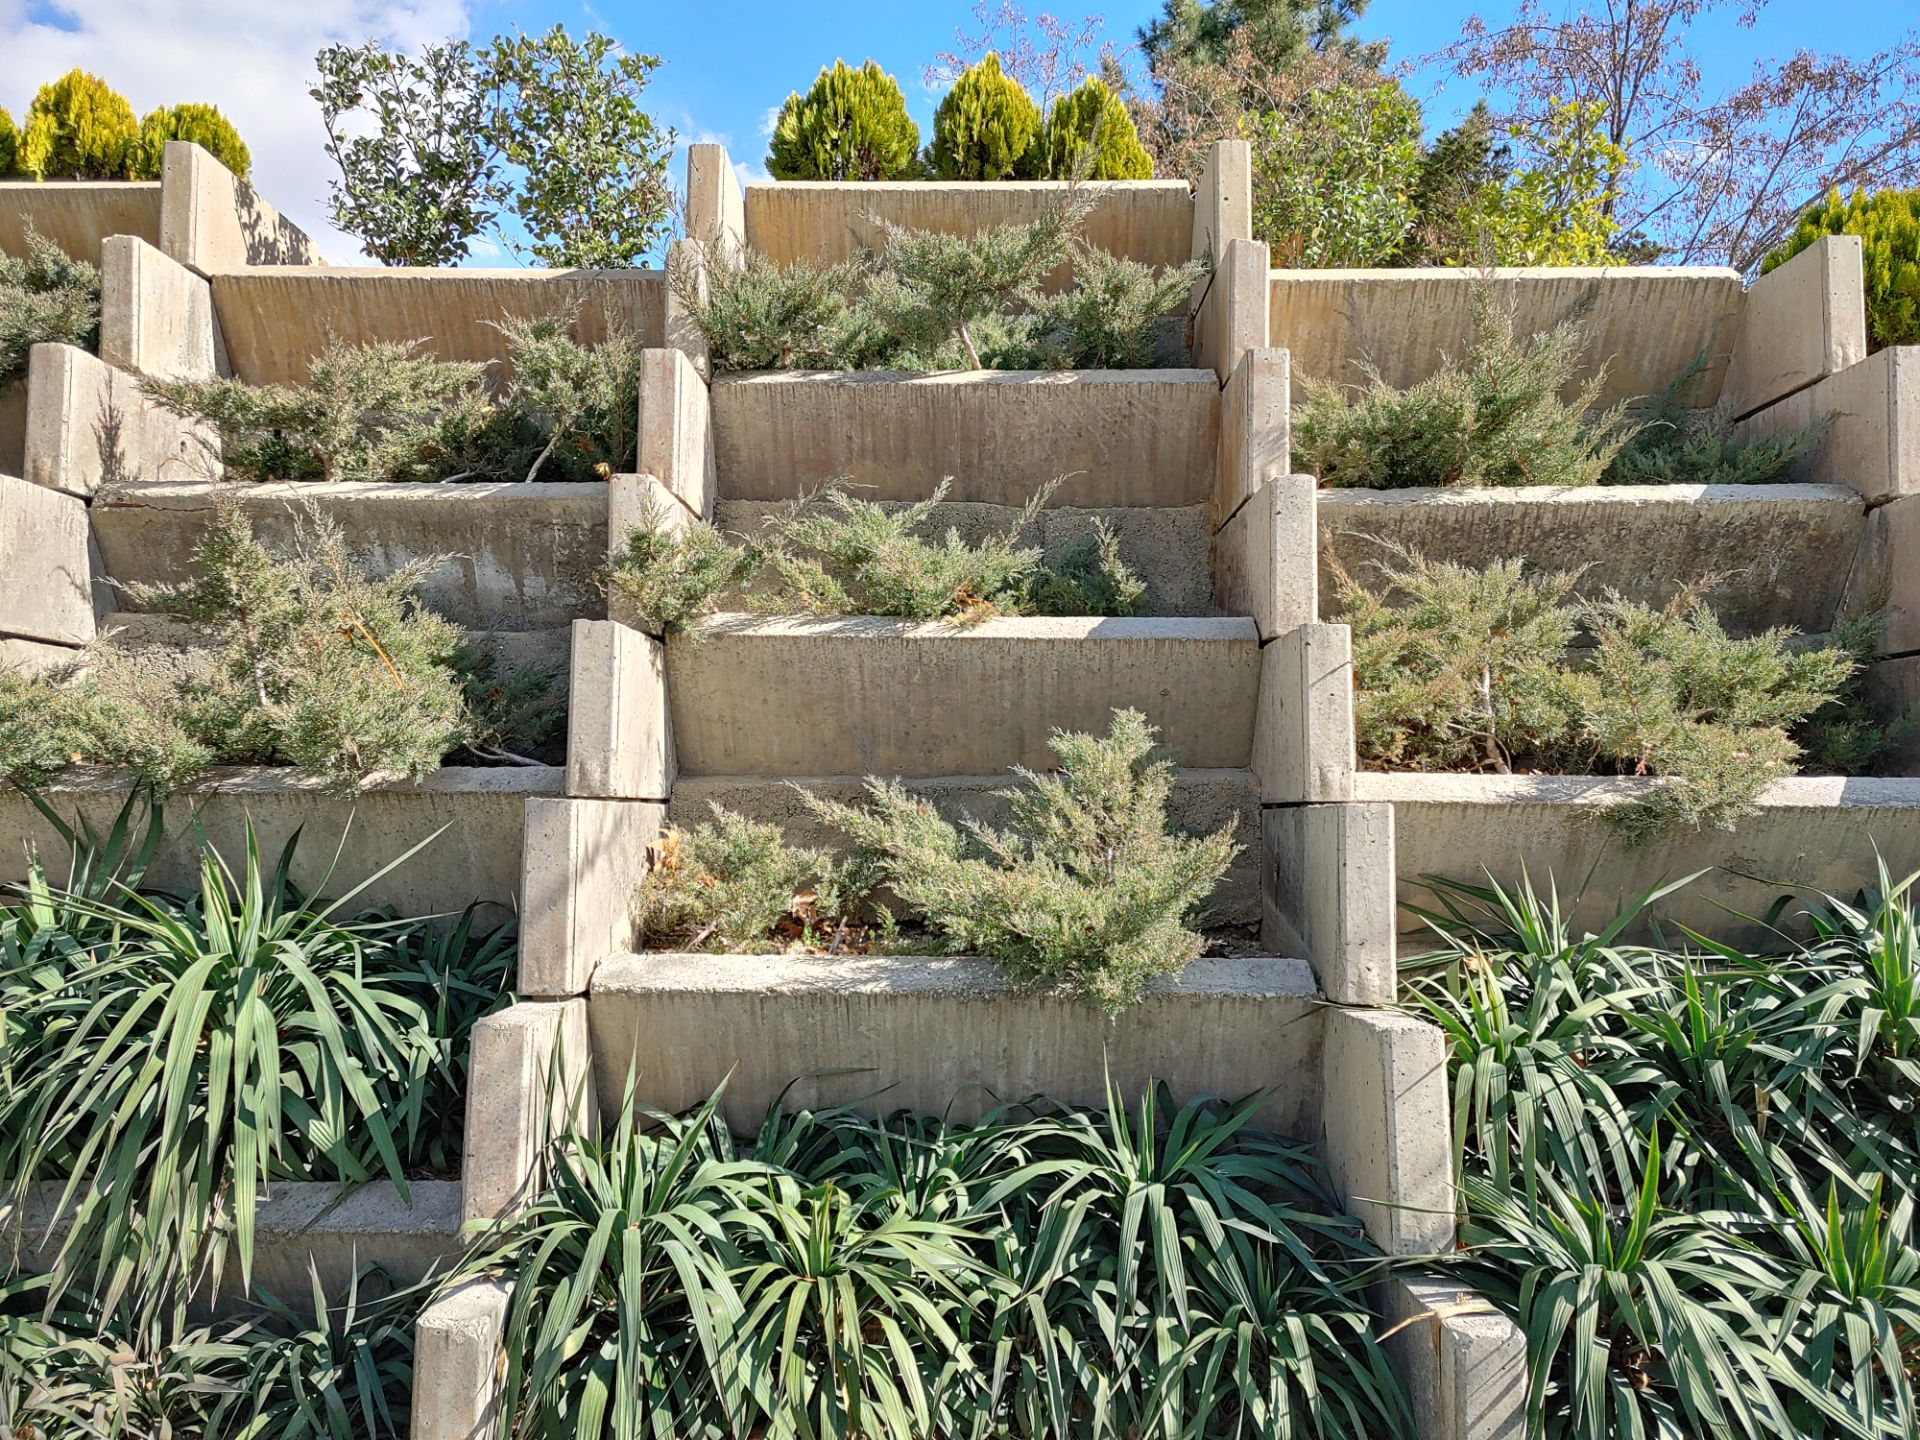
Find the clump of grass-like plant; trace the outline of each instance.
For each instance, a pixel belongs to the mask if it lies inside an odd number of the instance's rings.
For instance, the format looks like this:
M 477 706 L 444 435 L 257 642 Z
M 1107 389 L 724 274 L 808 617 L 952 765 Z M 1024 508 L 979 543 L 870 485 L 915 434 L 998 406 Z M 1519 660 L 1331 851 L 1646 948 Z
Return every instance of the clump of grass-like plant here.
M 25 257 L 0 256 L 0 389 L 25 374 L 32 346 L 39 343 L 65 343 L 91 351 L 97 348 L 101 289 L 98 271 L 92 264 L 72 259 L 51 242 L 29 232 Z
M 1630 408 L 1636 428 L 1602 476 L 1606 484 L 1677 484 L 1732 485 L 1782 483 L 1787 481 L 1827 427 L 1824 421 L 1796 430 L 1762 436 L 1736 436 L 1731 417 L 1723 405 L 1704 410 L 1689 409 L 1681 402 L 1708 365 L 1704 356 L 1693 361 L 1661 393 Z

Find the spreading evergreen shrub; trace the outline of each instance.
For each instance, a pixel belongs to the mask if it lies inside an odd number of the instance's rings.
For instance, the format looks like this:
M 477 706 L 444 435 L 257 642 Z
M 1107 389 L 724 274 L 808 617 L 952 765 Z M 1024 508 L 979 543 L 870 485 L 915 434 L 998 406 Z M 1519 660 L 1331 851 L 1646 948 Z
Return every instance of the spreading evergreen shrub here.
M 78 68 L 40 88 L 23 119 L 16 163 L 23 173 L 36 179 L 126 179 L 132 176 L 138 157 L 139 126 L 128 102 L 99 78 Z
M 807 95 L 790 94 L 776 121 L 767 162 L 768 171 L 778 180 L 896 180 L 914 178 L 920 171 L 918 127 L 909 116 L 898 82 L 871 59 L 855 70 L 838 59 L 831 68 L 823 68 Z
M 1803 214 L 1793 234 L 1762 261 L 1761 272 L 1765 275 L 1827 235 L 1859 235 L 1863 244 L 1867 322 L 1872 348 L 1920 343 L 1920 190 L 1889 190 L 1872 193 L 1856 192 L 1843 203 L 1837 191 Z
M 956 80 L 936 111 L 930 159 L 935 174 L 941 179 L 983 181 L 1031 177 L 1036 164 L 1035 143 L 1041 128 L 1040 111 L 1019 81 L 1002 72 L 998 56 L 990 51 L 980 62 L 967 68 Z
M 199 145 L 239 179 L 249 179 L 251 162 L 250 151 L 230 121 L 214 105 L 191 102 L 156 108 L 141 120 L 133 178 L 154 179 L 161 178 L 165 145 L 171 141 L 185 141 Z
M 33 344 L 63 342 L 91 351 L 97 348 L 101 291 L 98 271 L 91 264 L 71 259 L 54 244 L 30 233 L 25 258 L 0 255 L 0 389 L 26 374 Z
M 1133 119 L 1122 99 L 1098 77 L 1089 75 L 1075 90 L 1055 100 L 1040 135 L 1040 167 L 1044 174 L 1057 178 L 1075 177 L 1094 180 L 1133 180 L 1154 178 L 1153 161 L 1139 139 Z

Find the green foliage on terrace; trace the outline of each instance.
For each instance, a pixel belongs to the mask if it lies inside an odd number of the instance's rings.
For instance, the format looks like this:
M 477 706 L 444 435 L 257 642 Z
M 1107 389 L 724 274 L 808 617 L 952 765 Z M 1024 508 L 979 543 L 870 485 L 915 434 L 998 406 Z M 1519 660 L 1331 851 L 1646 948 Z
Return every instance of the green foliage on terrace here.
M 29 234 L 26 257 L 0 256 L 0 390 L 26 375 L 32 347 L 40 343 L 66 343 L 91 351 L 98 346 L 101 289 L 98 271 L 93 265 L 67 257 L 59 248 L 35 234 Z

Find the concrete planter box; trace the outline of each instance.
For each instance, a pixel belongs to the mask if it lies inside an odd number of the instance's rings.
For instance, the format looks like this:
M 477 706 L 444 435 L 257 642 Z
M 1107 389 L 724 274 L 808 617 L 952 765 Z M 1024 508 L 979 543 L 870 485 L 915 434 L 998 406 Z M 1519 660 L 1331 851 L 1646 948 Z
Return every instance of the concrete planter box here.
M 446 557 L 425 578 L 418 595 L 425 606 L 467 629 L 537 629 L 605 615 L 606 600 L 597 577 L 607 553 L 608 500 L 606 483 L 289 483 L 219 486 L 206 483 L 139 482 L 110 485 L 98 493 L 90 514 L 104 570 L 119 582 L 164 583 L 186 578 L 195 546 L 211 521 L 216 498 L 237 499 L 261 540 L 284 546 L 312 510 L 338 523 L 357 562 L 370 574 L 388 574 L 425 557 Z
M 664 344 L 667 289 L 663 271 L 638 269 L 609 271 L 368 268 L 277 266 L 217 271 L 212 277 L 212 300 L 233 374 L 252 384 L 305 385 L 310 360 L 333 340 L 352 345 L 381 341 L 419 344 L 420 352 L 449 361 L 505 361 L 505 339 L 496 327 L 502 320 L 577 312 L 580 337 L 589 344 L 604 337 L 610 327 L 622 326 L 643 346 Z
M 409 1183 L 407 1199 L 383 1179 L 348 1190 L 329 1182 L 275 1182 L 262 1197 L 257 1212 L 253 1275 L 253 1292 L 270 1295 L 304 1314 L 311 1309 L 312 1273 L 316 1271 L 330 1303 L 344 1298 L 355 1275 L 368 1266 L 379 1266 L 396 1286 L 412 1284 L 441 1269 L 461 1252 L 462 1186 L 458 1180 L 416 1180 Z M 50 1268 L 70 1227 L 56 1215 L 61 1185 L 45 1182 L 17 1219 L 0 1210 L 0 1236 L 21 1244 L 21 1267 L 33 1274 Z M 238 1263 L 227 1265 L 218 1295 L 200 1303 L 204 1313 L 231 1314 L 246 1305 Z
M 1189 506 L 1207 503 L 1214 492 L 1220 387 L 1211 370 L 1174 370 L 902 373 L 894 372 L 779 372 L 722 377 L 710 391 L 716 470 L 720 490 L 731 500 L 788 500 L 834 479 L 850 480 L 868 500 L 920 500 L 951 477 L 950 500 L 1019 505 L 1042 485 L 1065 476 L 1053 502 L 1076 507 Z
M 1684 924 L 1734 944 L 1764 943 L 1768 935 L 1757 921 L 1782 894 L 1827 891 L 1847 899 L 1874 880 L 1881 859 L 1896 880 L 1920 868 L 1920 779 L 1786 778 L 1768 787 L 1758 814 L 1742 820 L 1733 832 L 1702 831 L 1631 850 L 1600 819 L 1604 805 L 1641 794 L 1658 781 L 1582 777 L 1362 773 L 1355 776 L 1355 798 L 1393 803 L 1398 892 L 1402 903 L 1428 904 L 1421 877 L 1431 875 L 1485 885 L 1489 873 L 1504 886 L 1517 886 L 1526 875 L 1543 895 L 1553 884 L 1575 930 L 1602 928 L 1629 902 L 1656 885 L 1703 870 L 1709 872 L 1657 905 L 1652 914 L 1664 925 Z M 1427 932 L 1403 918 L 1403 949 L 1424 948 L 1413 936 Z
M 1738 486 L 1644 486 L 1365 489 L 1323 488 L 1317 492 L 1322 613 L 1335 605 L 1334 560 L 1362 583 L 1377 584 L 1379 569 L 1405 563 L 1392 547 L 1409 549 L 1435 561 L 1452 561 L 1476 567 L 1519 556 L 1537 571 L 1585 569 L 1579 593 L 1596 600 L 1609 591 L 1658 607 L 1685 585 L 1713 575 L 1722 579 L 1706 598 L 1730 630 L 1745 634 L 1783 625 L 1814 634 L 1829 630 L 1846 596 L 1852 559 L 1868 526 L 1866 508 L 1858 493 L 1838 485 L 1773 484 Z
M 25 255 L 29 233 L 36 233 L 72 256 L 98 265 L 102 241 L 110 235 L 132 235 L 158 246 L 161 242 L 163 181 L 92 181 L 15 179 L 0 181 L 0 254 Z
M 930 776 L 1003 774 L 1013 764 L 1043 769 L 1054 763 L 1046 741 L 1054 728 L 1106 732 L 1114 708 L 1137 707 L 1161 730 L 1160 743 L 1180 764 L 1200 769 L 1240 769 L 1250 765 L 1261 658 L 1254 623 L 1243 617 L 1168 619 L 1058 618 L 991 619 L 969 627 L 878 618 L 764 620 L 722 615 L 694 634 L 669 638 L 666 687 L 679 772 L 691 776 Z
M 167 834 L 148 878 L 151 884 L 175 888 L 197 884 L 196 822 L 231 864 L 242 854 L 246 824 L 251 819 L 267 864 L 272 862 L 297 829 L 303 836 L 292 875 L 308 890 L 317 885 L 343 839 L 351 838 L 326 890 L 337 895 L 429 837 L 439 836 L 356 898 L 352 909 L 388 904 L 407 916 L 457 913 L 473 900 L 485 902 L 481 925 L 497 924 L 515 910 L 520 886 L 524 808 L 528 798 L 561 794 L 563 769 L 443 767 L 419 782 L 382 783 L 351 797 L 336 796 L 284 770 L 261 767 L 220 768 L 164 802 Z M 64 873 L 64 849 L 58 835 L 20 792 L 0 790 L 0 883 L 24 881 L 30 852 L 36 849 L 56 877 Z M 103 834 L 130 794 L 125 773 L 77 766 L 50 782 L 41 797 L 70 824 L 76 816 Z

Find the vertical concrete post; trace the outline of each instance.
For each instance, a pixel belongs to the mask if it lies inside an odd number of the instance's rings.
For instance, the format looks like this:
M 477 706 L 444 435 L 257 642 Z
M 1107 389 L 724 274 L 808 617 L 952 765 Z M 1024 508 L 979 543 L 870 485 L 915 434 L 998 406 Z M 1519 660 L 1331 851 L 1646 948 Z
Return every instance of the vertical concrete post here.
M 1251 162 L 1250 143 L 1243 140 L 1218 140 L 1212 143 L 1195 195 L 1191 257 L 1198 259 L 1212 259 L 1217 263 L 1233 240 L 1251 240 Z
M 743 190 L 724 146 L 716 144 L 693 144 L 687 151 L 686 229 L 688 237 L 706 246 L 708 258 L 714 263 L 736 268 L 743 264 L 746 244 Z
M 545 1182 L 545 1161 L 553 1139 L 568 1132 L 589 1133 L 597 1123 L 597 1101 L 593 1085 L 586 1001 L 578 998 L 558 1001 L 523 1001 L 478 1022 L 472 1029 L 463 1167 L 463 1222 L 490 1221 L 504 1217 L 530 1200 Z
M 1739 418 L 1864 360 L 1867 354 L 1862 241 L 1858 236 L 1827 236 L 1753 284 L 1743 297 L 1741 326 L 1729 362 L 1719 401 L 1729 414 Z
M 1310 476 L 1284 476 L 1259 486 L 1213 537 L 1215 599 L 1223 612 L 1253 616 L 1264 644 L 1288 629 L 1317 620 L 1316 482 Z
M 1233 240 L 1217 258 L 1212 274 L 1203 282 L 1203 297 L 1194 316 L 1193 358 L 1197 366 L 1214 369 L 1223 384 L 1230 378 L 1247 350 L 1268 345 L 1269 287 L 1269 247 L 1249 240 Z
M 1390 1255 L 1442 1254 L 1451 1248 L 1455 1232 L 1455 1202 L 1451 1174 L 1451 1138 L 1444 1041 L 1439 1029 L 1410 1016 L 1381 1010 L 1336 1006 L 1327 1009 L 1323 1059 L 1324 1131 L 1321 1148 L 1334 1185 L 1375 1243 Z
M 173 141 L 164 147 L 161 183 L 160 249 L 170 258 L 204 277 L 253 265 L 314 265 L 323 263 L 311 239 L 257 195 L 252 188 L 196 143 Z
M 1263 808 L 1264 885 L 1261 934 L 1263 947 L 1275 954 L 1307 959 L 1324 996 L 1338 1006 L 1390 1005 L 1396 997 L 1395 876 L 1392 805 L 1352 802 L 1274 806 Z
M 1390 1331 L 1384 1345 L 1408 1395 L 1418 1440 L 1525 1440 L 1528 1379 L 1526 1338 L 1516 1325 L 1481 1296 L 1441 1279 L 1395 1276 L 1383 1284 L 1379 1310 Z
M 703 301 L 707 292 L 707 267 L 710 261 L 700 240 L 688 238 L 672 241 L 667 250 L 667 290 L 665 302 L 664 345 L 685 353 L 700 378 L 705 379 L 711 376 L 708 344 L 686 296 L 690 294 Z
M 90 500 L 102 484 L 111 479 L 218 479 L 220 467 L 217 433 L 209 426 L 182 418 L 147 398 L 133 378 L 72 345 L 41 343 L 30 351 L 23 470 L 28 481 Z
M 478 1277 L 443 1293 L 422 1311 L 416 1323 L 410 1433 L 413 1440 L 489 1440 L 499 1431 L 504 1370 L 502 1344 L 511 1297 L 510 1287 L 503 1281 Z
M 211 378 L 224 370 L 210 283 L 135 236 L 112 236 L 103 241 L 100 271 L 102 285 L 100 358 L 111 366 L 143 376 L 195 379 Z
M 1257 708 L 1252 761 L 1264 805 L 1295 805 L 1310 802 L 1344 802 L 1352 799 L 1355 750 L 1353 723 L 1353 673 L 1350 632 L 1346 625 L 1302 624 L 1279 635 L 1262 649 L 1261 689 Z
M 1223 388 L 1215 497 L 1213 502 L 1212 527 L 1219 530 L 1260 486 L 1285 477 L 1290 471 L 1290 368 L 1288 351 L 1262 346 L 1246 351 Z
M 665 647 L 656 639 L 615 621 L 575 620 L 572 627 L 566 784 L 568 796 L 665 801 L 670 796 L 675 767 L 665 687 Z
M 644 351 L 640 378 L 638 432 L 638 472 L 657 478 L 696 518 L 711 518 L 715 491 L 715 455 L 710 400 L 706 382 L 691 359 L 680 349 L 669 348 Z
M 109 600 L 96 558 L 85 501 L 14 476 L 0 476 L 0 577 L 0 638 L 79 648 L 95 640 L 98 622 L 109 610 Z
M 658 801 L 533 798 L 526 801 L 523 861 L 518 993 L 523 996 L 565 998 L 585 993 L 595 967 L 609 955 L 631 949 L 634 939 L 633 892 L 649 866 L 649 851 L 665 824 L 666 806 Z

